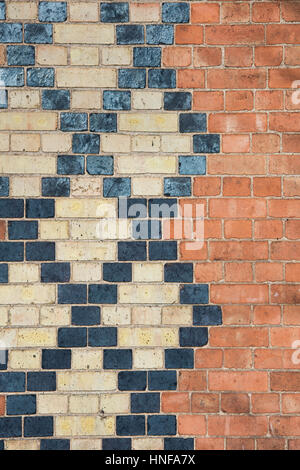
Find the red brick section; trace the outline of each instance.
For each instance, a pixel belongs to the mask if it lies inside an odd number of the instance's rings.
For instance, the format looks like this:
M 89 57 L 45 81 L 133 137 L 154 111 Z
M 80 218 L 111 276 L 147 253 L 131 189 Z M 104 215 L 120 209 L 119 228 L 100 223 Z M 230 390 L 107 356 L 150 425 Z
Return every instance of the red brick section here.
M 195 371 L 180 371 L 178 391 L 162 393 L 162 412 L 178 414 L 178 433 L 183 436 L 196 435 L 195 449 L 262 450 L 300 449 L 300 351 L 300 290 L 300 105 L 295 99 L 293 82 L 300 79 L 300 2 L 287 1 L 191 2 L 191 24 L 175 26 L 175 45 L 165 48 L 163 55 L 163 65 L 178 67 L 178 86 L 193 91 L 193 111 L 208 112 L 208 133 L 221 133 L 221 153 L 207 155 L 207 175 L 193 178 L 193 197 L 205 206 L 204 243 L 201 250 L 191 251 L 184 240 L 180 244 L 180 259 L 195 261 L 195 282 L 210 282 L 210 303 L 221 304 L 223 309 L 223 327 L 210 327 L 208 346 L 195 352 Z

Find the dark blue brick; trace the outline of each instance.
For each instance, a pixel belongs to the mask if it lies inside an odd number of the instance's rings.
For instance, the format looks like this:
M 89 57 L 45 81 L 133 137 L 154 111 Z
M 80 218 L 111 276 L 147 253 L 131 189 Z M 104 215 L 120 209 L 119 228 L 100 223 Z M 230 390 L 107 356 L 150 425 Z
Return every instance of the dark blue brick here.
M 67 3 L 65 2 L 40 2 L 39 5 L 39 21 L 44 22 L 62 22 L 66 21 L 67 17 Z
M 135 415 L 127 416 L 116 416 L 116 434 L 122 436 L 140 436 L 145 435 L 145 416 Z
M 194 369 L 194 353 L 193 349 L 165 349 L 165 365 L 166 369 Z
M 86 154 L 89 153 L 94 154 L 98 154 L 100 149 L 100 136 L 96 134 L 74 134 L 72 138 L 72 152 L 75 153 L 82 153 Z
M 131 199 L 124 198 L 120 198 L 119 201 L 119 205 L 118 210 L 119 218 L 147 218 L 147 200 L 143 198 L 129 198 Z
M 136 390 L 143 391 L 146 389 L 147 383 L 147 373 L 144 371 L 123 371 L 118 373 L 118 386 L 119 390 L 124 391 L 129 391 Z
M 194 306 L 193 309 L 193 324 L 198 326 L 207 325 L 221 325 L 222 323 L 222 310 L 220 306 L 214 305 L 208 305 L 206 306 Z
M 102 439 L 102 450 L 106 451 L 109 450 L 131 450 L 131 439 L 129 438 L 106 438 Z
M 177 374 L 175 370 L 171 370 L 173 371 L 149 371 L 148 374 L 148 380 L 149 384 L 148 386 L 149 390 L 176 390 L 177 388 Z
M 55 203 L 54 199 L 27 199 L 26 202 L 26 217 L 29 218 L 53 218 L 55 213 Z
M 159 239 L 163 238 L 162 237 L 161 221 L 157 220 L 133 220 L 132 225 L 132 237 L 137 240 Z
M 164 441 L 164 450 L 194 450 L 194 439 L 192 438 L 165 438 Z
M 172 69 L 151 69 L 148 73 L 148 87 L 151 88 L 175 88 L 176 86 L 176 71 Z
M 100 18 L 102 22 L 111 23 L 121 23 L 129 21 L 129 7 L 128 3 L 118 2 L 112 2 L 108 3 L 100 3 Z
M 27 86 L 38 87 L 53 87 L 54 85 L 54 69 L 52 68 L 31 68 L 27 69 Z
M 114 160 L 113 156 L 88 156 L 86 165 L 87 173 L 91 175 L 113 175 L 114 171 Z
M 88 328 L 88 345 L 92 347 L 110 347 L 117 346 L 117 328 L 113 327 L 97 327 L 93 328 Z
M 64 285 L 58 285 L 58 304 L 83 304 L 87 303 L 87 286 L 83 284 L 68 284 Z
M 8 393 L 13 392 L 25 392 L 25 373 L 23 372 L 1 372 L 0 375 L 0 392 Z
M 5 2 L 3 1 L 4 2 L 0 2 L 0 20 L 5 20 L 6 18 L 6 13 Z
M 22 24 L 20 23 L 0 23 L 0 43 L 22 43 L 23 40 L 22 35 Z
M 71 349 L 42 349 L 42 369 L 71 369 Z
M 193 264 L 191 263 L 167 263 L 164 267 L 164 278 L 165 282 L 193 282 Z
M 167 177 L 165 178 L 164 179 L 164 195 L 167 196 L 190 196 L 192 188 L 191 187 L 191 178 L 187 177 L 173 177 L 169 178 Z
M 199 327 L 182 327 L 179 330 L 180 347 L 200 347 L 206 345 L 208 342 L 208 329 L 204 327 L 203 328 Z
M 24 37 L 25 43 L 34 44 L 51 44 L 53 41 L 53 26 L 50 24 L 37 24 L 32 23 L 30 24 L 24 24 Z M 16 42 L 22 42 L 21 40 Z M 17 41 L 12 41 L 15 42 Z
M 104 263 L 103 266 L 103 279 L 104 281 L 113 282 L 132 282 L 132 264 L 130 263 Z
M 61 155 L 57 157 L 57 173 L 63 175 L 75 175 L 80 174 L 80 175 L 84 174 L 84 170 L 85 162 L 84 156 Z
M 83 347 L 87 346 L 87 329 L 79 327 L 78 328 L 74 327 L 68 327 L 64 328 L 58 328 L 58 346 L 66 348 L 79 347 Z
M 144 69 L 131 69 L 127 68 L 129 69 L 119 69 L 118 74 L 118 84 L 119 88 L 129 88 L 138 89 L 145 88 L 146 84 L 146 70 Z
M 42 195 L 45 197 L 66 197 L 70 196 L 70 179 L 68 178 L 64 178 L 50 177 L 48 178 L 42 178 Z
M 187 113 L 183 114 L 179 114 L 179 128 L 181 133 L 200 132 L 206 132 L 207 128 L 207 122 L 206 124 L 207 119 L 205 113 Z
M 105 349 L 103 352 L 103 369 L 131 369 L 132 367 L 132 349 L 122 349 L 116 350 L 110 349 Z
M 35 48 L 32 46 L 14 45 L 10 45 L 12 46 L 7 46 L 7 64 L 11 66 L 12 65 L 34 65 L 35 63 Z
M 146 242 L 139 241 L 135 242 L 129 242 L 122 241 L 118 242 L 118 260 L 121 261 L 145 261 L 147 258 Z
M 168 45 L 173 44 L 174 40 L 174 29 L 172 25 L 147 25 L 146 28 L 146 40 L 147 44 L 154 45 Z
M 0 199 L 0 218 L 23 218 L 24 216 L 24 203 L 23 199 Z
M 117 132 L 117 114 L 115 113 L 94 113 L 90 114 L 90 130 L 93 132 L 103 132 L 108 133 L 113 132 Z
M 206 174 L 206 157 L 204 156 L 179 156 L 179 174 L 184 175 L 202 175 Z
M 88 291 L 89 293 L 89 303 L 96 304 L 116 304 L 117 302 L 117 286 L 115 285 L 101 284 L 103 285 L 97 284 L 91 284 Z
M 135 47 L 133 51 L 133 65 L 136 67 L 160 67 L 161 65 L 161 48 L 155 47 Z
M 43 90 L 42 93 L 42 109 L 47 110 L 66 110 L 70 109 L 70 92 L 67 90 Z
M 21 437 L 22 435 L 22 418 L 20 417 L 3 417 L 5 418 L 0 418 L 0 438 Z
M 155 415 L 153 416 L 148 416 L 147 423 L 147 434 L 153 436 L 172 435 L 176 435 L 176 416 L 170 415 Z
M 188 23 L 190 18 L 189 11 L 189 4 L 187 3 L 163 3 L 162 6 L 162 22 L 165 23 Z
M 24 417 L 24 437 L 46 437 L 53 436 L 53 417 L 47 416 L 38 416 L 34 417 Z
M 178 211 L 177 203 L 177 199 L 160 199 L 157 198 L 153 199 L 149 199 L 149 217 L 152 218 L 172 218 L 177 217 Z
M 131 179 L 129 178 L 104 178 L 103 183 L 103 196 L 106 197 L 111 197 L 130 196 L 131 192 Z
M 164 95 L 164 109 L 167 110 L 190 110 L 192 105 L 192 96 L 190 92 L 165 92 Z
M 208 295 L 208 285 L 206 284 L 196 284 L 192 285 L 184 285 L 180 286 L 180 303 L 183 304 L 207 304 L 209 296 Z
M 55 261 L 55 243 L 53 242 L 27 242 L 26 245 L 26 260 L 29 261 Z
M 0 451 L 4 450 L 4 442 L 2 439 L 0 442 Z
M 24 243 L 20 242 L 0 242 L 0 262 L 7 261 L 24 261 Z
M 61 113 L 60 118 L 60 129 L 63 131 L 84 131 L 88 130 L 88 117 L 87 113 L 73 113 L 69 112 L 71 113 Z
M 8 395 L 6 401 L 7 411 L 7 415 L 21 415 L 36 414 L 36 395 Z
M 220 151 L 220 135 L 218 134 L 207 134 L 205 135 L 194 135 L 193 138 L 193 149 L 194 153 L 219 153 Z
M 0 352 L 0 370 L 7 370 L 8 364 L 8 350 L 1 349 Z
M 144 42 L 144 29 L 143 25 L 137 25 L 132 24 L 128 25 L 118 25 L 116 28 L 117 40 L 117 44 L 121 45 L 124 44 L 143 44 Z
M 42 263 L 41 268 L 41 281 L 44 282 L 56 283 L 57 282 L 69 282 L 70 280 L 70 263 Z
M 0 264 L 0 284 L 4 283 L 8 283 L 8 264 Z M 0 350 L 0 358 L 1 356 L 2 350 L 1 352 Z M 1 369 L 1 362 L 0 364 L 0 371 Z
M 149 260 L 176 260 L 177 258 L 177 242 L 175 241 L 150 241 L 149 244 Z
M 131 413 L 160 413 L 160 393 L 131 393 Z
M 41 439 L 40 446 L 40 450 L 51 451 L 66 451 L 70 450 L 70 440 L 66 439 Z
M 9 221 L 8 224 L 8 235 L 10 240 L 38 239 L 38 222 L 36 221 Z
M 110 91 L 108 90 L 103 92 L 103 109 L 108 110 L 130 110 L 131 108 L 131 92 L 127 91 L 120 91 L 116 90 Z
M 83 326 L 96 325 L 100 324 L 100 307 L 94 306 L 72 306 L 72 325 Z
M 56 389 L 56 372 L 28 372 L 27 375 L 27 390 L 30 391 L 55 391 Z
M 1 79 L 3 85 L 7 87 L 20 87 L 24 86 L 24 69 L 19 67 L 13 68 L 2 67 L 1 69 L 0 67 L 0 81 Z M 1 98 L 2 104 L 3 102 L 3 107 L 7 107 L 5 104 L 5 97 L 4 95 L 2 100 Z M 7 104 L 7 99 L 6 102 Z

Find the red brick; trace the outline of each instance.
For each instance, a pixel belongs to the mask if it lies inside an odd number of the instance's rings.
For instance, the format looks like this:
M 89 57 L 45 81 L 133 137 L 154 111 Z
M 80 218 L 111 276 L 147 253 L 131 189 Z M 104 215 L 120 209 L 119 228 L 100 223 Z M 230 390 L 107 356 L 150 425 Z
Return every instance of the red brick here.
M 215 282 L 219 281 L 223 279 L 222 264 L 221 262 L 206 262 L 202 263 L 196 263 L 195 268 L 195 281 L 198 282 L 209 282 L 213 281 Z
M 251 194 L 251 180 L 250 178 L 240 177 L 226 177 L 224 178 L 223 179 L 223 195 L 226 196 L 250 196 Z
M 205 435 L 206 433 L 206 421 L 205 416 L 189 415 L 180 415 L 178 418 L 178 433 L 181 435 Z
M 217 177 L 208 177 L 203 176 L 194 178 L 193 193 L 196 196 L 215 196 L 220 194 L 221 188 L 221 178 Z
M 280 307 L 276 306 L 269 305 L 266 305 L 262 306 L 255 306 L 254 309 L 254 316 L 253 320 L 254 324 L 260 325 L 269 324 L 279 324 L 281 319 L 281 311 Z
M 191 23 L 197 23 L 201 24 L 206 23 L 218 23 L 220 14 L 219 12 L 220 8 L 217 3 L 191 3 Z
M 300 303 L 300 287 L 297 285 L 272 285 L 271 288 L 271 302 L 276 304 L 280 303 L 287 304 L 295 304 Z
M 284 324 L 289 325 L 299 325 L 300 307 L 300 306 L 286 305 L 285 307 L 284 305 L 283 322 Z
M 231 198 L 217 199 L 218 198 L 209 200 L 209 214 L 211 217 L 234 218 L 243 218 L 250 217 L 248 218 L 266 217 L 266 201 L 263 199 L 253 199 Z
M 216 66 L 221 65 L 222 61 L 222 52 L 221 48 L 213 47 L 207 48 L 209 47 L 195 47 L 194 50 L 193 66 L 198 67 Z
M 300 113 L 287 112 L 283 113 L 279 112 L 277 113 L 270 113 L 269 129 L 282 132 L 299 132 L 300 128 Z
M 180 251 L 180 259 L 183 260 L 190 260 L 194 261 L 207 259 L 208 255 L 207 244 L 208 243 L 204 242 L 200 249 L 196 241 L 194 245 L 190 242 L 181 242 L 179 247 Z
M 251 238 L 252 234 L 252 224 L 250 220 L 243 220 L 240 219 L 236 220 L 225 220 L 224 223 L 224 230 L 225 238 Z
M 255 413 L 275 413 L 280 411 L 280 409 L 279 394 L 269 393 L 253 393 L 251 398 L 252 406 L 252 412 Z
M 253 44 L 264 44 L 264 25 L 219 25 L 217 26 L 207 26 L 205 35 L 206 35 L 206 44 L 221 45 L 246 44 L 246 45 Z
M 252 49 L 249 47 L 244 46 L 246 47 L 226 47 L 225 50 L 224 62 L 225 66 L 234 67 L 248 67 L 252 65 L 253 61 L 253 56 Z
M 0 397 L 0 416 L 4 416 L 5 412 L 5 397 L 6 396 L 2 395 Z
M 257 263 L 255 266 L 255 278 L 257 282 L 269 282 L 282 281 L 283 279 L 283 264 L 281 263 L 275 263 L 267 262 L 265 263 Z
M 168 413 L 177 412 L 190 412 L 190 401 L 188 393 L 176 392 L 163 392 L 161 396 L 161 406 L 162 412 Z
M 287 393 L 282 395 L 282 409 L 283 413 L 291 413 L 295 414 L 296 413 L 300 414 L 300 394 L 298 393 L 291 394 Z
M 257 349 L 255 350 L 254 361 L 254 365 L 256 369 L 275 369 L 282 368 L 283 366 L 283 362 L 282 351 L 277 349 Z
M 239 111 L 252 110 L 253 108 L 253 93 L 252 91 L 248 91 L 242 90 L 244 91 L 227 91 L 226 94 L 226 100 L 225 109 L 231 111 Z
M 251 282 L 253 280 L 252 265 L 251 263 L 241 263 L 231 262 L 229 263 L 225 263 L 225 281 L 228 282 L 245 282 L 249 281 Z
M 278 175 L 284 174 L 299 175 L 300 171 L 300 156 L 292 155 L 293 156 L 288 155 L 284 155 L 276 155 L 270 156 L 270 173 L 275 174 L 280 174 Z
M 219 412 L 219 395 L 215 393 L 194 393 L 192 394 L 191 405 L 191 411 L 194 413 L 215 413 Z
M 195 91 L 193 94 L 193 110 L 202 110 L 206 111 L 213 110 L 224 110 L 224 97 L 223 92 L 217 91 L 211 92 L 213 91 Z
M 244 2 L 245 3 L 223 3 L 222 8 L 221 22 L 224 24 L 241 23 L 248 23 L 250 19 L 250 9 L 249 4 Z
M 228 304 L 237 303 L 237 304 L 252 303 L 262 304 L 267 303 L 269 299 L 268 292 L 268 285 L 263 285 L 255 284 L 247 285 L 243 284 L 235 285 L 229 284 L 231 285 L 211 285 L 210 294 L 211 302 L 219 304 L 222 303 Z
M 210 330 L 210 346 L 221 347 L 251 347 L 268 346 L 268 329 L 261 327 L 233 327 L 235 328 L 227 327 L 218 328 L 213 326 Z M 215 285 L 210 287 L 216 287 Z
M 199 438 L 195 440 L 195 449 L 198 450 L 224 450 L 224 439 L 222 438 Z
M 162 53 L 163 53 L 162 60 L 164 66 L 169 67 L 185 67 L 191 65 L 192 60 L 192 56 L 191 51 L 193 50 L 189 47 L 164 47 Z
M 266 197 L 267 196 L 280 196 L 281 194 L 281 179 L 278 177 L 261 177 L 257 178 L 253 178 L 253 192 L 254 196 Z
M 287 238 L 290 239 L 296 239 L 300 238 L 300 221 L 298 220 L 287 220 L 286 223 L 286 231 L 285 233 Z
M 298 134 L 283 134 L 282 139 L 282 144 L 284 153 L 285 152 L 298 153 L 300 144 L 300 135 Z
M 218 368 L 222 367 L 223 359 L 223 354 L 222 350 L 218 349 L 213 349 L 207 348 L 209 349 L 199 349 L 195 351 L 195 368 L 205 368 L 203 369 L 212 368 Z
M 231 89 L 248 88 L 264 88 L 266 85 L 266 74 L 264 70 L 246 69 L 227 69 L 223 70 L 217 69 L 209 69 L 208 72 L 207 84 L 208 88 L 218 88 L 222 89 L 227 88 Z
M 288 241 L 279 241 L 277 242 L 272 242 L 271 245 L 271 259 L 282 260 L 293 260 L 300 259 L 300 242 Z
M 206 388 L 206 373 L 201 371 L 179 371 L 178 389 L 181 391 L 192 391 L 205 390 Z
M 288 449 L 291 450 L 300 450 L 300 439 L 289 439 L 288 442 Z
M 285 441 L 284 439 L 276 438 L 265 438 L 261 439 L 257 439 L 257 450 L 266 450 L 264 451 L 271 450 L 285 450 Z
M 225 350 L 224 348 L 224 367 L 230 369 L 248 369 L 252 367 L 252 354 L 250 349 L 242 349 L 234 348 L 230 349 L 226 348 Z
M 300 7 L 299 2 L 294 1 L 290 1 L 288 2 L 282 2 L 281 4 L 281 8 L 282 16 L 285 21 L 299 22 L 300 20 Z
M 300 68 L 287 68 L 289 69 L 283 68 L 284 69 L 278 68 L 274 68 L 276 69 L 269 69 L 269 87 L 272 88 L 291 88 L 292 82 L 293 82 L 299 79 Z
M 222 140 L 222 151 L 225 153 L 237 153 L 242 152 L 246 153 L 250 151 L 250 140 L 249 135 L 223 135 Z
M 280 151 L 280 136 L 277 134 L 273 134 L 269 133 L 271 134 L 253 134 L 252 137 L 252 151 L 255 153 L 275 153 Z
M 299 217 L 300 209 L 300 200 L 287 199 L 283 200 L 274 199 L 269 201 L 269 215 L 272 217 L 279 217 L 288 218 Z
M 271 416 L 270 419 L 270 427 L 272 435 L 279 436 L 300 436 L 300 417 L 298 416 L 289 417 L 277 416 Z
M 286 264 L 286 281 L 289 282 L 300 282 L 300 263 L 290 263 Z
M 268 430 L 268 422 L 267 417 L 263 416 L 230 416 L 208 416 L 208 434 L 212 436 L 263 436 L 267 434 Z
M 252 15 L 252 20 L 255 22 L 263 23 L 270 22 L 275 22 L 280 21 L 280 5 L 274 2 L 257 2 L 253 4 Z
M 191 44 L 202 44 L 203 42 L 203 27 L 201 26 L 183 25 L 179 25 L 175 26 L 175 40 L 176 44 L 180 44 L 184 45 Z
M 283 109 L 283 93 L 282 91 L 272 90 L 262 91 L 258 90 L 257 92 L 256 90 L 255 101 L 255 108 L 258 110 L 277 110 Z
M 247 394 L 237 393 L 222 393 L 221 398 L 221 411 L 225 413 L 248 413 L 250 410 L 250 406 L 249 397 Z
M 286 46 L 285 49 L 285 64 L 288 65 L 300 65 L 300 46 Z
M 216 114 L 210 114 L 208 120 L 208 124 L 209 132 L 239 133 L 240 132 L 265 132 L 267 129 L 267 119 L 266 114 L 262 113 L 220 113 Z
M 255 441 L 254 439 L 246 438 L 227 438 L 226 441 L 226 450 L 254 450 L 255 448 Z
M 178 88 L 204 88 L 205 86 L 205 74 L 204 70 L 180 69 L 182 70 L 178 70 Z
M 277 347 L 281 348 L 284 347 L 288 347 L 288 348 L 292 347 L 292 343 L 300 338 L 300 328 L 298 327 L 287 327 L 275 328 L 275 327 L 270 329 L 270 334 L 271 344 L 273 347 Z
M 267 242 L 239 241 L 228 241 L 224 242 L 220 241 L 210 241 L 210 260 L 251 260 L 268 259 L 268 246 Z
M 250 323 L 251 309 L 249 306 L 241 305 L 226 305 L 224 306 L 223 307 L 223 324 L 232 325 L 246 325 Z
M 6 231 L 6 225 L 5 221 L 0 221 L 0 240 L 4 240 L 5 239 Z
M 278 66 L 282 63 L 283 55 L 283 51 L 281 46 L 259 46 L 255 47 L 255 66 Z
M 267 25 L 266 30 L 266 34 L 267 34 L 266 38 L 267 44 L 299 44 L 300 25 L 296 24 L 292 24 L 288 25 L 284 24 L 279 24 L 277 25 L 273 24 L 271 25 Z
M 227 157 L 215 155 L 211 155 L 207 157 L 208 169 L 208 173 L 217 175 L 224 174 L 235 175 L 266 174 L 266 157 L 262 156 L 251 156 L 251 159 L 248 155 L 243 155 L 225 156 Z M 300 165 L 300 158 L 299 163 Z

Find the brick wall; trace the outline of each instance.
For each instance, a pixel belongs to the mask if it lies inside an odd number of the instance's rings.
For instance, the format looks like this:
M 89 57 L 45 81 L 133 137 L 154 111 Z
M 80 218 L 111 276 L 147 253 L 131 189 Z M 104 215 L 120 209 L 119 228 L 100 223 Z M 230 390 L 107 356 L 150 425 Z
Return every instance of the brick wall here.
M 299 371 L 300 321 L 299 212 L 300 128 L 300 2 L 289 1 L 109 2 L 71 0 L 66 2 L 0 1 L 0 305 L 0 449 L 168 449 L 300 449 L 300 378 Z

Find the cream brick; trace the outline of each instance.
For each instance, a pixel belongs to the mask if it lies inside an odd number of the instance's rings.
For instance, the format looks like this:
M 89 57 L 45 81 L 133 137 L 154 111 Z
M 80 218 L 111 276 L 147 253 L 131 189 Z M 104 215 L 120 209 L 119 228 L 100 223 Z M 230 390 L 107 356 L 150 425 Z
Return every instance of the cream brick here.
M 102 368 L 102 351 L 96 350 L 86 350 L 79 348 L 81 349 L 74 349 L 72 352 L 72 370 L 79 369 L 85 369 L 94 370 L 98 369 L 98 370 Z
M 80 240 L 93 240 L 98 239 L 96 240 L 102 239 L 100 227 L 100 222 L 95 220 L 82 220 L 78 221 L 71 221 L 70 227 L 71 239 Z
M 100 394 L 100 410 L 106 414 L 114 413 L 112 414 L 121 413 L 130 413 L 130 395 L 126 393 L 117 393 L 115 394 Z
M 178 132 L 178 115 L 174 113 L 148 113 L 138 113 L 126 114 L 124 113 L 119 115 L 119 127 L 120 131 L 145 132 Z
M 161 92 L 143 91 L 133 91 L 132 94 L 132 105 L 133 109 L 142 110 L 158 110 L 162 108 L 162 99 L 163 95 Z
M 80 372 L 76 372 L 72 371 L 68 372 L 57 371 L 57 389 L 60 391 L 111 391 L 116 389 L 117 385 L 117 376 L 116 372 L 107 371 L 95 372 L 90 372 L 86 371 Z
M 37 12 L 38 6 L 37 2 L 21 2 L 17 1 L 19 2 L 6 2 L 7 6 L 7 14 L 6 12 L 7 19 L 12 20 L 31 20 L 29 19 L 35 20 L 37 16 Z
M 133 263 L 133 282 L 159 282 L 163 281 L 163 263 Z
M 119 287 L 120 303 L 136 304 L 135 303 L 145 304 L 165 304 L 174 303 L 178 302 L 179 289 L 178 286 L 168 285 L 128 285 L 124 286 L 122 285 Z
M 69 411 L 72 413 L 82 413 L 86 414 L 93 413 L 97 413 L 99 409 L 99 400 L 98 395 L 93 395 L 89 394 L 91 395 L 74 395 L 70 396 L 69 405 Z
M 132 449 L 135 450 L 163 450 L 164 448 L 163 439 L 157 438 L 136 438 L 132 439 Z
M 93 198 L 85 199 L 78 199 L 74 198 L 70 199 L 65 198 L 61 198 L 56 201 L 56 217 L 70 218 L 74 217 L 83 218 L 103 218 L 116 217 L 117 214 L 116 201 L 112 199 L 91 199 Z
M 40 177 L 35 177 L 15 176 L 10 179 L 10 190 L 11 196 L 22 196 L 20 197 L 29 196 L 40 196 L 41 192 L 40 187 Z
M 70 325 L 71 321 L 70 312 L 70 306 L 62 306 L 54 305 L 52 306 L 42 306 L 40 313 L 40 321 L 41 325 L 48 326 L 57 326 Z
M 101 179 L 98 177 L 94 177 L 88 176 L 90 177 L 78 177 L 72 178 L 71 183 L 71 194 L 76 197 L 81 196 L 98 196 L 102 195 L 101 188 L 102 188 Z
M 132 193 L 133 195 L 154 196 L 158 196 L 163 195 L 163 189 L 162 178 L 158 178 L 152 177 L 154 178 L 144 177 L 134 177 L 136 178 L 132 178 L 131 182 L 132 188 Z
M 102 50 L 102 64 L 105 65 L 130 65 L 131 63 L 131 49 L 132 48 L 128 47 L 116 46 L 118 47 L 103 47 Z
M 87 3 L 81 2 L 75 3 L 71 2 L 69 5 L 70 16 L 69 17 L 70 21 L 77 22 L 95 22 L 99 21 L 99 17 L 98 4 L 96 3 Z
M 12 134 L 11 137 L 11 150 L 14 151 L 23 152 L 21 151 L 30 152 L 35 152 L 39 150 L 40 148 L 40 135 L 38 134 Z
M 8 151 L 9 149 L 9 134 L 1 133 L 0 136 L 0 148 L 2 152 L 4 151 Z
M 115 306 L 105 306 L 103 307 L 102 308 L 102 323 L 105 325 L 129 325 L 131 320 L 131 310 L 129 307 Z
M 31 306 L 12 306 L 10 310 L 10 324 L 14 326 L 33 326 L 39 324 L 39 307 L 30 305 Z
M 160 149 L 160 137 L 158 136 L 151 136 L 140 135 L 136 136 L 132 136 L 132 150 L 136 152 L 158 152 Z
M 17 439 L 12 439 L 14 440 L 6 440 L 5 443 L 5 450 L 12 451 L 32 451 L 36 450 L 36 451 L 40 450 L 40 441 L 38 440 L 31 440 L 25 439 L 21 440 Z
M 160 3 L 130 3 L 130 17 L 132 22 L 142 22 L 140 23 L 149 22 L 158 22 L 160 19 Z
M 80 451 L 97 450 L 101 450 L 101 439 L 95 439 L 87 438 L 85 439 L 71 439 L 71 450 L 74 451 Z
M 47 347 L 56 346 L 57 342 L 57 333 L 55 328 L 19 328 L 17 335 L 17 346 L 20 347 L 38 347 L 36 346 Z
M 10 106 L 12 109 L 19 108 L 23 108 L 27 109 L 34 108 L 38 108 L 40 105 L 40 98 L 39 91 L 37 90 L 10 90 L 9 93 L 9 100 Z
M 12 349 L 9 354 L 9 365 L 11 369 L 25 369 L 29 370 L 33 369 L 35 370 L 41 368 L 41 351 L 37 349 L 21 350 Z
M 192 312 L 192 306 L 173 306 L 169 306 L 163 307 L 162 312 L 162 324 L 169 325 L 193 325 Z
M 83 263 L 77 262 L 79 263 L 73 263 L 72 266 L 72 279 L 77 282 L 79 281 L 82 282 L 100 281 L 101 279 L 101 268 L 99 264 L 100 263 L 93 263 L 91 262 L 87 263 Z
M 176 156 L 143 156 L 141 159 L 141 156 L 127 156 L 117 157 L 117 166 L 119 173 L 124 174 L 161 174 L 159 173 L 168 174 L 175 174 L 177 170 L 176 165 Z
M 99 225 L 98 229 L 99 237 L 103 240 L 117 240 L 128 239 L 132 237 L 131 221 L 126 219 L 99 219 Z
M 11 283 L 18 282 L 16 283 L 21 283 L 38 282 L 39 280 L 39 266 L 36 264 L 29 264 L 23 263 L 25 264 L 10 264 L 9 267 L 9 282 Z
M 67 65 L 68 61 L 68 51 L 67 47 L 50 45 L 36 45 L 36 58 L 37 64 L 42 65 Z
M 102 135 L 101 138 L 101 147 L 103 152 L 112 152 L 123 153 L 130 152 L 131 148 L 131 141 L 130 136 L 126 135 Z
M 116 244 L 112 242 L 101 242 L 57 242 L 56 247 L 56 252 L 57 260 L 65 261 L 76 261 L 83 260 L 87 261 L 100 260 L 112 260 L 112 261 L 116 259 Z
M 49 112 L 11 112 L 2 112 L 0 116 L 0 130 L 51 130 L 55 130 L 57 125 L 57 114 Z
M 46 174 L 56 174 L 56 159 L 53 157 L 28 156 L 12 155 L 0 155 L 0 173 L 19 174 L 17 173 L 26 174 L 35 174 L 39 173 Z
M 8 314 L 9 310 L 8 307 L 4 306 L 6 307 L 1 306 L 0 309 L 0 326 L 7 326 L 8 324 Z
M 104 88 L 102 87 L 109 88 L 116 87 L 117 83 L 117 79 L 116 70 L 111 69 L 89 68 L 71 67 L 73 68 L 59 68 L 56 70 L 57 80 L 57 87 L 65 87 Z
M 30 286 L 14 285 L 0 286 L 0 304 L 43 304 L 53 303 L 55 300 L 55 285 L 42 285 L 36 284 Z
M 142 306 L 136 307 L 135 305 L 132 309 L 132 324 L 145 325 L 157 325 L 161 324 L 161 307 L 148 306 Z
M 102 24 L 101 25 L 95 24 L 89 24 L 87 28 L 86 24 L 74 25 L 54 24 L 54 43 L 75 44 L 114 44 L 114 25 Z
M 60 395 L 56 393 L 50 394 L 44 393 L 46 394 L 37 394 L 37 410 L 38 414 L 54 414 L 67 413 L 68 407 L 68 395 Z
M 153 349 L 133 349 L 133 362 L 134 368 L 141 369 L 160 369 L 164 367 L 164 354 L 163 350 Z
M 68 134 L 56 133 L 43 133 L 41 137 L 42 137 L 42 150 L 45 152 L 49 152 L 53 153 L 58 152 L 67 152 L 71 150 L 71 146 L 72 136 Z
M 163 137 L 162 135 L 162 151 L 165 152 L 172 152 L 176 153 L 181 152 L 190 152 L 191 150 L 191 138 L 190 136 L 172 135 L 173 136 L 168 135 L 164 135 Z
M 93 436 L 98 435 L 109 436 L 114 434 L 115 430 L 115 420 L 113 417 L 87 416 L 58 416 L 56 419 L 56 436 Z
M 53 221 L 41 220 L 40 223 L 40 236 L 42 240 L 54 240 L 65 239 L 69 238 L 69 222 L 67 221 Z
M 72 92 L 72 96 L 71 100 L 72 104 L 72 109 L 96 109 L 98 110 L 101 106 L 101 93 L 97 91 L 81 91 L 75 90 Z
M 160 346 L 178 346 L 178 328 L 145 328 L 137 327 L 133 329 L 131 328 L 124 328 L 120 327 L 118 330 L 118 338 L 119 346 L 123 347 L 130 346 L 136 347 L 141 346 L 147 347 Z
M 15 328 L 1 328 L 0 331 L 0 340 L 1 348 L 3 344 L 8 349 L 16 348 L 18 346 L 17 344 L 18 330 Z
M 98 65 L 99 63 L 99 52 L 98 48 L 94 47 L 71 47 L 70 52 L 70 61 L 71 65 Z

